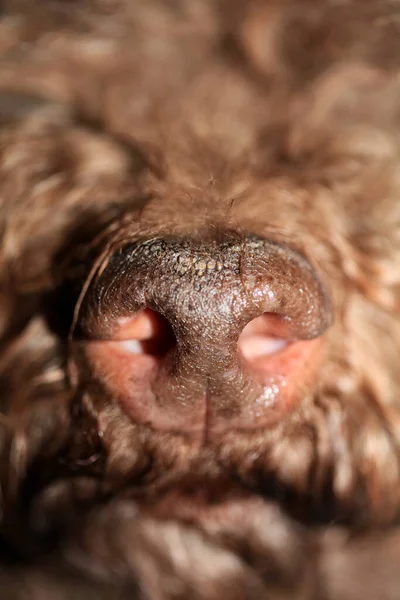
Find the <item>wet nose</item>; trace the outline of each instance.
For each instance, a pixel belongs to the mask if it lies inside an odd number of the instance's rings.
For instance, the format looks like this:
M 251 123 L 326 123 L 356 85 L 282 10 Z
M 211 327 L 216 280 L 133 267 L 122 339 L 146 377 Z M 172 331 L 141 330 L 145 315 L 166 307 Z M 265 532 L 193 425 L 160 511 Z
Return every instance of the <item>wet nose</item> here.
M 182 432 L 220 432 L 226 429 L 262 427 L 293 405 L 309 383 L 317 360 L 319 338 L 330 324 L 332 315 L 328 296 L 310 263 L 297 251 L 283 244 L 253 235 L 242 236 L 224 231 L 218 237 L 184 238 L 171 237 L 140 240 L 121 249 L 111 257 L 91 286 L 81 311 L 80 330 L 87 342 L 85 353 L 90 369 L 112 397 L 134 419 L 156 429 L 176 430 Z

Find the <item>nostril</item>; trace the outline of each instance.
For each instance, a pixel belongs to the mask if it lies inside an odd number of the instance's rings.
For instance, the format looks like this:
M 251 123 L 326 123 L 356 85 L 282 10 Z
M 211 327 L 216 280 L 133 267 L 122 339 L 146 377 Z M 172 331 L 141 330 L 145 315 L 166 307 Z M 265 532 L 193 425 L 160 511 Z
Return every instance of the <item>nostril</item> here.
M 289 342 L 287 338 L 287 329 L 282 318 L 277 315 L 270 313 L 265 313 L 254 319 L 245 326 L 238 339 L 238 350 L 245 359 L 251 363 L 258 360 L 277 353 L 281 351 L 288 346 Z
M 114 339 L 121 341 L 121 346 L 132 354 L 144 355 L 161 356 L 165 355 L 170 348 L 174 346 L 176 342 L 174 334 L 170 325 L 166 319 L 160 314 L 148 308 L 141 311 L 132 317 L 126 317 L 120 320 L 116 331 Z

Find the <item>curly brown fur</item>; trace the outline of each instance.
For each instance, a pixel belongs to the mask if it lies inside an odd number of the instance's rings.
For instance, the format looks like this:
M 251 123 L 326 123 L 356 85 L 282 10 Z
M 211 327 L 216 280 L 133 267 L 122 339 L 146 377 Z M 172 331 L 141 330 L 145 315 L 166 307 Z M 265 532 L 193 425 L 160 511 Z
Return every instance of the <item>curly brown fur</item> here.
M 0 346 L 2 523 L 0 584 L 6 598 L 148 598 L 152 599 L 282 598 L 349 600 L 399 597 L 400 435 L 399 407 L 400 299 L 400 209 L 399 195 L 400 126 L 400 6 L 392 0 L 252 0 L 248 2 L 217 0 L 122 0 L 70 2 L 9 0 L 0 19 L 0 221 L 2 240 L 0 259 Z M 228 433 L 220 443 L 198 449 L 182 436 L 150 432 L 129 420 L 120 407 L 77 378 L 70 359 L 76 347 L 68 336 L 80 303 L 96 271 L 114 249 L 144 234 L 193 233 L 221 226 L 240 232 L 247 230 L 288 242 L 309 257 L 332 296 L 336 320 L 326 335 L 323 365 L 316 387 L 303 398 L 298 409 L 274 427 L 252 435 Z

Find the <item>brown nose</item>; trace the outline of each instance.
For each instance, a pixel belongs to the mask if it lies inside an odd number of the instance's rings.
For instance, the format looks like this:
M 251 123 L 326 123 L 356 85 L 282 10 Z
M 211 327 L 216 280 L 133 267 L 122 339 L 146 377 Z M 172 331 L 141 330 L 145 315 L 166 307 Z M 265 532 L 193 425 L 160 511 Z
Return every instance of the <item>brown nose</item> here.
M 309 262 L 299 253 L 285 245 L 251 235 L 240 238 L 236 234 L 225 232 L 213 238 L 171 238 L 142 240 L 123 248 L 113 255 L 92 285 L 81 310 L 80 333 L 86 340 L 84 354 L 94 377 L 133 419 L 154 428 L 186 432 L 220 432 L 228 428 L 262 427 L 295 404 L 311 381 L 317 360 L 318 337 L 329 327 L 332 317 L 328 297 Z

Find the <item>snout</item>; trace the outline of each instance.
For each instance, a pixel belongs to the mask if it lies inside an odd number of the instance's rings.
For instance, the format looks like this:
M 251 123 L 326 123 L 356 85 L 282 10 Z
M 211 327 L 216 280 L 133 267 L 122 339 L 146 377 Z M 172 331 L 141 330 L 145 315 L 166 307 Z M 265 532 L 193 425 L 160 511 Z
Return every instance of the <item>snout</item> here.
M 329 296 L 309 261 L 297 251 L 286 245 L 250 234 L 245 236 L 226 231 L 194 238 L 171 237 L 139 240 L 120 248 L 106 263 L 92 283 L 81 308 L 75 337 L 80 339 L 79 368 L 90 370 L 92 380 L 135 421 L 156 429 L 205 436 L 223 434 L 225 430 L 267 427 L 297 405 L 314 382 L 318 369 L 323 335 L 333 320 Z

